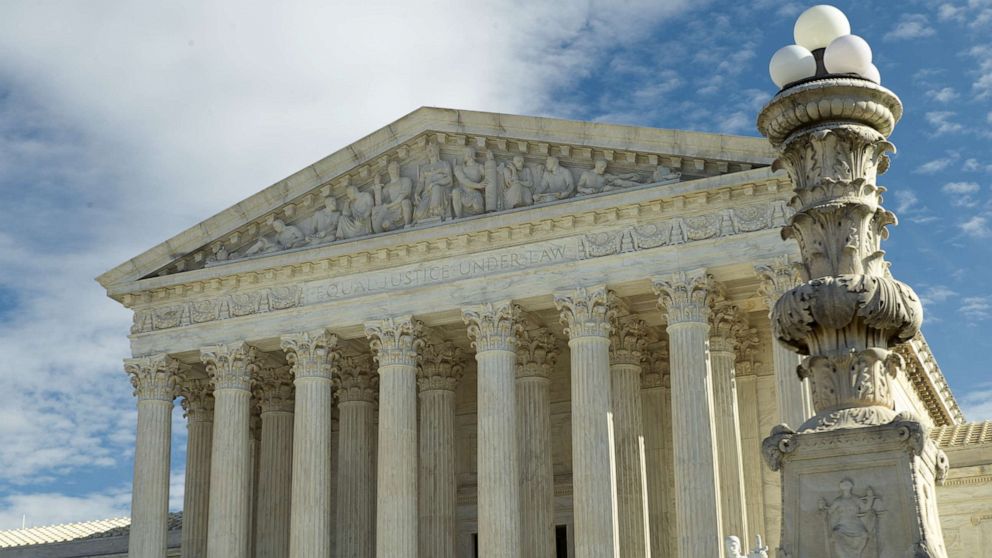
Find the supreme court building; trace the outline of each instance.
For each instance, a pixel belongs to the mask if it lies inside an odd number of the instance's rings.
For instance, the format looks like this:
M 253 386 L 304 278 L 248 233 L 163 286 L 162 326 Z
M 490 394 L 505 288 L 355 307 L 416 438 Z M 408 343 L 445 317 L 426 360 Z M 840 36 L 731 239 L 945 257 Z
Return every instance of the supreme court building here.
M 133 311 L 132 358 L 124 362 L 137 396 L 138 423 L 130 545 L 131 557 L 162 557 L 166 554 L 173 403 L 179 403 L 189 426 L 180 554 L 198 558 L 366 557 L 399 558 L 701 557 L 692 551 L 698 541 L 759 535 L 774 550 L 781 526 L 780 477 L 761 462 L 761 440 L 780 422 L 797 428 L 811 413 L 809 390 L 797 373 L 798 356 L 772 339 L 769 306 L 796 283 L 797 246 L 779 235 L 792 213 L 789 175 L 770 170 L 776 154 L 764 139 L 422 107 L 100 276 L 108 295 Z M 992 544 L 992 423 L 967 424 L 924 338 L 919 336 L 898 348 L 910 371 L 893 386 L 898 411 L 915 411 L 950 458 L 952 468 L 937 493 L 949 555 L 956 558 L 987 557 Z

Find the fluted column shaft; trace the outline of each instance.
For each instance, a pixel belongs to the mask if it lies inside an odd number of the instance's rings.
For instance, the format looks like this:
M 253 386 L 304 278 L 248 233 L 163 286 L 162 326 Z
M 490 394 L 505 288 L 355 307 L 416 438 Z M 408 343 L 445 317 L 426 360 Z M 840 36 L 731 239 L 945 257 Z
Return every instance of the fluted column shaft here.
M 125 370 L 129 374 L 137 400 L 138 423 L 134 462 L 134 477 L 132 493 L 132 524 L 129 542 L 129 556 L 140 558 L 162 558 L 166 557 L 171 440 L 171 416 L 175 394 L 177 362 L 165 355 L 125 360 Z
M 516 339 L 520 309 L 511 303 L 503 302 L 464 310 L 463 316 L 476 349 L 476 359 L 478 364 L 477 383 L 478 448 L 479 556 L 485 558 L 516 558 L 521 556 L 519 476 L 515 383 Z
M 551 430 L 551 419 L 550 376 L 559 353 L 554 335 L 546 329 L 527 332 L 521 331 L 518 337 L 516 393 L 518 444 L 520 471 L 521 521 L 521 556 L 526 558 L 535 557 L 554 556 L 555 549 L 554 496 L 554 481 Z
M 711 358 L 714 386 L 714 406 L 716 422 L 716 441 L 718 449 L 722 517 L 725 534 L 737 536 L 743 541 L 751 540 L 747 519 L 744 478 L 737 395 L 734 364 L 736 356 L 728 340 L 715 338 L 711 341 L 720 348 L 711 352 Z
M 649 544 L 649 533 L 644 458 L 641 394 L 641 365 L 642 351 L 645 345 L 646 326 L 641 319 L 615 319 L 610 337 L 611 401 L 613 412 L 619 535 L 620 558 L 644 558 Z
M 705 556 L 722 556 L 722 528 L 719 479 L 717 460 L 711 363 L 709 356 L 709 282 L 704 272 L 688 275 L 681 273 L 671 278 L 655 282 L 655 288 L 667 312 L 670 349 L 675 473 L 677 479 L 676 490 L 677 525 L 679 557 L 694 558 Z
M 281 344 L 292 367 L 295 392 L 292 463 L 290 535 L 289 556 L 296 558 L 325 558 L 332 553 L 332 454 L 331 441 L 334 366 L 338 355 L 336 351 L 337 337 L 325 329 L 283 336 Z
M 187 379 L 182 380 L 179 391 L 183 398 L 182 404 L 187 420 L 187 442 L 184 487 L 183 524 L 181 539 L 181 553 L 183 558 L 205 558 L 207 553 L 210 467 L 214 408 L 212 389 L 207 379 Z
M 573 463 L 573 497 L 575 532 L 575 550 L 577 558 L 591 558 L 614 557 L 619 555 L 616 490 L 616 475 L 612 439 L 609 350 L 610 325 L 607 316 L 607 295 L 604 287 L 592 289 L 578 289 L 572 293 L 555 296 L 555 301 L 562 315 L 569 337 L 571 364 L 572 439 Z
M 664 558 L 677 556 L 677 545 L 674 489 L 672 422 L 668 350 L 650 355 L 650 370 L 642 375 L 642 404 L 649 518 L 650 556 Z
M 294 392 L 291 373 L 286 367 L 265 368 L 259 379 L 256 394 L 260 406 L 261 436 L 259 462 L 257 505 L 255 528 L 255 555 L 259 558 L 284 558 L 289 555 L 291 520 L 292 471 L 294 417 Z
M 454 391 L 446 389 L 422 389 L 420 393 L 421 431 L 419 439 L 419 484 L 420 488 L 419 509 L 419 540 L 421 556 L 454 557 L 455 547 L 457 484 L 455 469 L 454 438 Z
M 338 474 L 337 486 L 336 543 L 338 558 L 372 558 L 375 554 L 375 500 L 376 496 L 375 475 L 375 391 L 377 387 L 377 380 L 370 357 L 364 355 L 345 358 L 342 365 L 337 393 L 339 411 Z
M 422 324 L 407 317 L 380 321 L 366 325 L 366 331 L 379 364 L 379 421 L 377 467 L 376 554 L 377 558 L 416 558 L 418 554 L 417 435 L 417 353 L 422 342 L 420 338 Z
M 214 384 L 215 418 L 212 444 L 207 553 L 211 558 L 247 558 L 249 551 L 249 523 L 251 511 L 251 482 L 252 466 L 249 443 L 250 435 L 251 376 L 255 363 L 255 351 L 244 342 L 201 349 L 201 357 Z

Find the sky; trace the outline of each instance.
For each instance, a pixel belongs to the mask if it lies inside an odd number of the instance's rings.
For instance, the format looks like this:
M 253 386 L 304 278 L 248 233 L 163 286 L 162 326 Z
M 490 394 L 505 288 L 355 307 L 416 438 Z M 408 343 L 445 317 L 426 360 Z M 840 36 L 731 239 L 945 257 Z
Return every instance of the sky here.
M 776 49 L 791 43 L 794 18 L 812 3 L 775 0 L 731 1 L 684 0 L 467 2 L 463 0 L 335 2 L 8 0 L 0 4 L 0 394 L 0 529 L 128 515 L 135 421 L 134 399 L 120 361 L 128 355 L 129 312 L 107 298 L 93 277 L 423 105 L 757 136 L 755 115 L 775 92 L 766 64 Z M 992 419 L 992 383 L 987 364 L 992 347 L 992 125 L 992 0 L 888 1 L 834 2 L 849 15 L 854 32 L 870 41 L 884 84 L 901 96 L 907 113 L 891 138 L 899 150 L 880 183 L 888 188 L 886 204 L 901 220 L 884 246 L 895 276 L 915 287 L 926 305 L 924 332 L 969 420 Z M 172 507 L 181 507 L 185 433 L 181 411 L 174 412 Z

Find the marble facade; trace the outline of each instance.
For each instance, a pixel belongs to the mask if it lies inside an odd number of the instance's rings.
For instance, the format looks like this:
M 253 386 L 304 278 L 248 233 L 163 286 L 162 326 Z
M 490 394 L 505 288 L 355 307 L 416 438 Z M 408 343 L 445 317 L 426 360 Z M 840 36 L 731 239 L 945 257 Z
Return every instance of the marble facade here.
M 136 389 L 139 428 L 130 555 L 165 556 L 171 406 L 179 396 L 189 422 L 183 556 L 485 557 L 722 556 L 729 535 L 777 548 L 782 519 L 781 478 L 761 463 L 761 440 L 781 421 L 796 428 L 812 415 L 809 388 L 795 373 L 800 359 L 773 339 L 769 307 L 798 281 L 792 269 L 800 250 L 778 236 L 792 214 L 790 177 L 769 167 L 777 154 L 761 139 L 430 108 L 422 108 L 100 276 L 108 295 L 135 312 L 127 371 Z M 921 335 L 897 348 L 908 368 L 892 385 L 897 411 L 912 411 L 937 428 L 964 428 L 964 419 Z M 986 486 L 992 453 L 980 451 L 952 474 Z M 992 520 L 957 520 L 961 540 L 978 540 Z M 978 557 L 966 544 L 956 553 L 949 541 L 950 557 Z M 974 506 L 975 515 L 992 508 L 992 496 Z

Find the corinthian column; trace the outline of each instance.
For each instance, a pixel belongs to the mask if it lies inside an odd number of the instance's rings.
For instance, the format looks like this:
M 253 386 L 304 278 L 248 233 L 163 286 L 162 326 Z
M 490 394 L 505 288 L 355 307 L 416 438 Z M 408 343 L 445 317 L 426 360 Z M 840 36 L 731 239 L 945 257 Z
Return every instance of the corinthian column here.
M 486 558 L 515 558 L 520 556 L 520 520 L 519 469 L 516 440 L 517 428 L 515 387 L 516 333 L 519 328 L 520 308 L 508 301 L 494 304 L 486 304 L 463 310 L 463 318 L 468 327 L 468 334 L 475 348 L 478 365 L 478 484 L 480 556 Z
M 281 345 L 292 368 L 295 390 L 295 405 L 293 433 L 291 507 L 289 555 L 294 558 L 326 558 L 332 551 L 331 537 L 332 523 L 332 485 L 331 470 L 332 460 L 331 439 L 334 366 L 339 354 L 335 349 L 338 340 L 336 335 L 324 329 L 282 336 Z
M 641 362 L 646 341 L 646 324 L 639 318 L 628 316 L 614 319 L 610 339 L 611 396 L 613 413 L 620 554 L 621 558 L 643 558 L 649 545 L 649 528 L 647 522 L 647 510 L 643 437 L 641 390 Z
M 214 385 L 215 415 L 212 445 L 208 531 L 208 557 L 248 557 L 249 545 L 249 524 L 251 515 L 251 499 L 252 465 L 250 451 L 251 378 L 256 365 L 255 349 L 243 342 L 203 348 L 200 356 Z
M 783 523 L 780 556 L 821 556 L 826 545 L 848 555 L 899 555 L 932 558 L 946 557 L 935 496 L 935 481 L 947 472 L 947 457 L 928 436 L 927 427 L 912 413 L 896 414 L 892 386 L 905 371 L 905 363 L 894 347 L 915 337 L 922 322 L 922 305 L 912 289 L 892 276 L 880 245 L 896 217 L 881 206 L 883 189 L 875 181 L 890 166 L 886 153 L 895 149 L 886 139 L 903 113 L 901 102 L 893 93 L 871 80 L 828 74 L 822 65 L 811 79 L 787 85 L 765 106 L 758 118 L 758 129 L 781 154 L 771 168 L 787 170 L 796 191 L 789 204 L 794 211 L 781 235 L 797 242 L 801 253 L 800 276 L 802 283 L 783 294 L 773 307 L 772 318 L 776 338 L 805 357 L 799 368 L 799 376 L 809 378 L 814 415 L 794 431 L 786 426 L 776 427 L 762 445 L 770 468 L 783 471 Z M 852 523 L 860 532 L 851 535 Z M 823 530 L 808 527 L 820 523 Z
M 738 400 L 735 375 L 737 339 L 749 329 L 738 307 L 720 297 L 711 315 L 710 350 L 713 381 L 716 441 L 719 467 L 722 519 L 724 532 L 728 536 L 737 536 L 743 541 L 751 540 L 748 528 L 741 440 L 741 431 L 738 410 Z
M 555 302 L 569 338 L 571 363 L 572 438 L 573 460 L 573 497 L 575 532 L 575 549 L 577 558 L 591 558 L 614 557 L 619 554 L 614 454 L 612 448 L 612 428 L 610 386 L 609 335 L 611 329 L 608 316 L 607 289 L 601 286 L 590 289 L 580 288 L 570 293 L 555 295 Z
M 646 369 L 642 376 L 642 394 L 646 476 L 648 495 L 648 513 L 650 529 L 650 557 L 677 557 L 677 549 L 673 462 L 673 443 L 668 344 L 666 339 L 658 348 L 650 352 L 643 364 Z
M 338 420 L 339 428 L 337 498 L 337 554 L 338 558 L 373 558 L 375 554 L 375 500 L 376 496 L 375 475 L 375 402 L 378 379 L 374 371 L 371 355 L 364 354 L 344 357 L 337 380 Z
M 365 325 L 365 331 L 379 366 L 379 423 L 377 460 L 378 472 L 376 516 L 376 557 L 381 558 L 416 558 L 418 554 L 417 389 L 416 385 L 418 352 L 423 343 L 421 339 L 423 324 L 407 316 L 377 321 Z
M 187 443 L 181 547 L 182 558 L 206 558 L 207 554 L 210 470 L 214 405 L 212 387 L 208 379 L 184 377 L 179 388 L 179 394 L 183 397 L 182 404 L 187 421 Z
M 717 458 L 711 364 L 709 356 L 709 325 L 711 281 L 704 270 L 689 273 L 678 273 L 668 279 L 656 279 L 653 284 L 662 306 L 666 308 L 670 346 L 675 475 L 679 481 L 676 486 L 676 509 L 679 556 L 685 558 L 722 555 L 722 534 L 719 477 Z
M 256 379 L 255 396 L 260 408 L 261 436 L 258 477 L 257 512 L 255 530 L 255 553 L 260 558 L 284 558 L 289 555 L 291 520 L 292 467 L 294 416 L 294 390 L 291 371 L 286 366 L 271 365 L 262 367 Z
M 419 555 L 425 557 L 455 557 L 457 482 L 455 467 L 455 389 L 463 372 L 462 351 L 449 343 L 436 344 L 428 342 L 424 346 L 422 353 L 422 364 L 418 380 L 420 409 L 419 464 Z
M 180 363 L 164 354 L 125 360 L 124 366 L 134 388 L 134 394 L 137 398 L 138 421 L 134 465 L 134 477 L 132 493 L 132 524 L 129 542 L 129 556 L 140 558 L 162 558 L 166 556 L 169 489 L 169 475 L 171 432 L 171 416 L 176 389 L 176 375 Z
M 813 413 L 808 380 L 800 377 L 797 370 L 801 358 L 776 338 L 772 342 L 773 364 L 777 388 L 776 392 L 780 421 L 796 429 L 803 424 Z M 798 284 L 798 275 L 794 265 L 789 263 L 786 257 L 771 263 L 755 266 L 755 270 L 761 280 L 759 291 L 768 306 L 770 319 L 775 304 L 783 295 Z
M 521 523 L 521 557 L 555 556 L 554 485 L 551 427 L 550 377 L 560 352 L 555 336 L 546 328 L 529 331 L 520 330 L 518 337 L 516 379 L 517 439 L 520 467 Z

